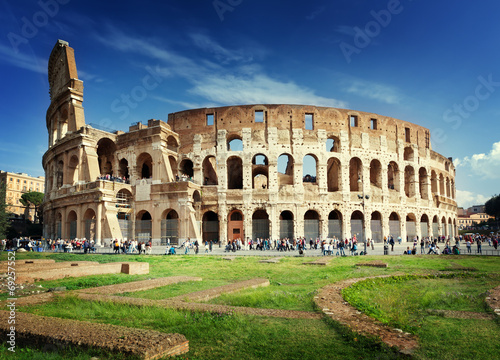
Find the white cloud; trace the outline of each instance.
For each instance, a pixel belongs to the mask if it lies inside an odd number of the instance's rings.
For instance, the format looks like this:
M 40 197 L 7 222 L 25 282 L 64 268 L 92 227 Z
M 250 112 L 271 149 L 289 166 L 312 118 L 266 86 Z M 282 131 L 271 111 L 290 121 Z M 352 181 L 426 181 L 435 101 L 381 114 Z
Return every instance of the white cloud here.
M 105 36 L 98 35 L 98 40 L 123 52 L 134 53 L 154 59 L 161 63 L 155 69 L 162 69 L 158 73 L 163 76 L 175 76 L 183 78 L 193 87 L 187 92 L 199 96 L 217 105 L 265 103 L 304 104 L 337 107 L 348 107 L 345 102 L 335 99 L 316 95 L 314 90 L 299 85 L 291 81 L 283 81 L 268 76 L 259 65 L 251 62 L 252 58 L 244 51 L 226 49 L 217 43 L 206 35 L 190 35 L 196 46 L 203 50 L 211 56 L 215 54 L 237 64 L 233 66 L 221 66 L 204 58 L 192 59 L 178 54 L 174 51 L 155 45 L 156 41 L 152 39 L 144 39 L 127 35 L 116 29 L 110 28 L 109 34 Z M 178 99 L 156 98 L 160 101 L 164 101 L 185 105 L 191 104 Z M 266 53 L 263 49 L 260 54 Z
M 0 44 L 0 60 L 13 66 L 31 71 L 38 73 L 47 74 L 47 60 L 43 60 L 33 55 L 27 55 L 21 52 L 17 52 L 11 47 Z
M 492 144 L 492 148 L 488 154 L 483 153 L 475 154 L 471 156 L 464 157 L 463 159 L 455 159 L 454 163 L 457 168 L 460 167 L 466 168 L 470 173 L 483 178 L 492 179 L 500 179 L 500 141 Z
M 485 203 L 490 197 L 489 197 L 469 191 L 463 190 L 458 190 L 457 188 L 456 193 L 457 205 L 460 207 L 467 208 L 474 205 L 480 205 Z
M 400 98 L 399 91 L 393 87 L 385 85 L 362 80 L 355 80 L 346 85 L 345 91 L 359 96 L 373 99 L 381 101 L 385 103 L 392 104 L 396 104 L 400 102 Z
M 308 15 L 306 17 L 307 20 L 313 20 L 319 15 L 324 12 L 324 10 L 327 8 L 324 6 L 322 6 L 315 9 L 315 10 Z

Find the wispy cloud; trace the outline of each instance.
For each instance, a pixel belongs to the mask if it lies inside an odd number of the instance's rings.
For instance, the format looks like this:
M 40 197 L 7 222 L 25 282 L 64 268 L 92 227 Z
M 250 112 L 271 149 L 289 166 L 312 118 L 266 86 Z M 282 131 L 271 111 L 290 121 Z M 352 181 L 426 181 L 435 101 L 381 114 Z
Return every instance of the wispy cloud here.
M 493 143 L 492 147 L 488 154 L 483 153 L 475 154 L 471 156 L 464 157 L 463 159 L 455 159 L 454 163 L 457 168 L 460 167 L 468 168 L 472 174 L 474 174 L 477 176 L 486 178 L 491 179 L 500 179 L 500 141 Z
M 12 65 L 12 66 L 42 74 L 47 74 L 47 60 L 43 60 L 33 55 L 28 55 L 24 53 L 20 52 L 15 52 L 11 47 L 1 44 L 0 45 L 0 61 Z
M 189 36 L 192 42 L 208 56 L 222 57 L 228 61 L 225 67 L 201 57 L 194 59 L 180 55 L 166 46 L 162 45 L 156 39 L 144 39 L 127 35 L 111 27 L 107 36 L 99 35 L 97 39 L 120 51 L 139 54 L 159 62 L 157 72 L 163 76 L 175 76 L 183 78 L 192 86 L 187 93 L 201 97 L 218 106 L 232 104 L 273 103 L 309 104 L 322 106 L 343 107 L 348 106 L 345 102 L 335 99 L 316 95 L 314 90 L 299 85 L 292 81 L 284 81 L 276 79 L 266 74 L 262 67 L 253 62 L 253 57 L 249 55 L 245 51 L 228 49 L 222 46 L 205 34 L 193 34 Z M 189 105 L 193 104 L 175 99 L 169 99 L 174 103 Z M 168 99 L 156 97 L 160 101 L 167 101 Z
M 460 190 L 457 189 L 456 192 L 457 205 L 462 207 L 467 208 L 474 205 L 484 204 L 490 197 L 484 196 L 485 195 L 475 193 L 470 191 Z
M 376 100 L 386 103 L 391 104 L 396 104 L 400 102 L 400 92 L 395 88 L 384 84 L 380 84 L 372 82 L 361 80 L 356 80 L 354 81 L 350 81 L 344 90 L 348 93 L 354 94 L 359 96 Z
M 312 11 L 309 15 L 306 16 L 306 19 L 310 21 L 313 20 L 325 10 L 326 8 L 325 6 L 321 6 Z

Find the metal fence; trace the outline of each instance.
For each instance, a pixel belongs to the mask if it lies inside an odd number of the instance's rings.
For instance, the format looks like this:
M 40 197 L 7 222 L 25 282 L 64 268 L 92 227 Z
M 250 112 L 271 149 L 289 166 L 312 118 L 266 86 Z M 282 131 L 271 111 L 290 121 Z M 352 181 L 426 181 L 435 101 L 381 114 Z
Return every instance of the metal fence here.
M 399 220 L 389 220 L 389 235 L 392 235 L 396 240 L 400 235 L 400 224 Z
M 267 219 L 253 219 L 252 222 L 252 239 L 260 238 L 265 239 L 269 238 L 269 220 Z
M 355 236 L 356 236 L 357 241 L 364 240 L 363 221 L 364 220 L 356 219 L 352 219 L 351 222 L 351 238 Z
M 342 225 L 341 220 L 337 219 L 332 219 L 328 220 L 328 237 L 331 238 L 335 237 L 338 239 L 342 239 Z
M 140 242 L 147 242 L 151 240 L 152 236 L 152 221 L 150 220 L 136 220 L 135 229 L 136 233 L 135 235 L 135 239 Z
M 170 238 L 170 244 L 174 245 L 178 245 L 179 241 L 178 238 L 178 234 L 179 220 L 177 219 L 163 219 L 161 222 L 161 245 L 166 245 L 168 241 L 166 240 Z
M 319 237 L 319 220 L 314 219 L 310 219 L 308 220 L 304 220 L 304 237 L 308 240 L 312 238 L 313 240 Z
M 381 220 L 371 220 L 371 224 L 372 240 L 376 242 L 382 242 L 383 240 L 382 231 L 382 227 Z
M 294 220 L 280 220 L 280 239 L 288 238 L 293 240 L 294 236 Z

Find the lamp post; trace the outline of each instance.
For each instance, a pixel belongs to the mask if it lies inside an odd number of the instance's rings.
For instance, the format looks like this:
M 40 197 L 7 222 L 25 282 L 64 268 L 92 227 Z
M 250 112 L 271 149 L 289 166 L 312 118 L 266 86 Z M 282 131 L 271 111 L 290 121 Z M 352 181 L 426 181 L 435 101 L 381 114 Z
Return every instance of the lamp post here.
M 365 211 L 365 199 L 367 200 L 369 199 L 369 195 L 365 195 L 363 183 L 362 175 L 358 175 L 358 189 L 360 185 L 362 189 L 362 195 L 358 195 L 358 199 L 362 200 L 361 201 L 363 217 L 362 224 L 362 228 L 365 245 L 366 245 L 366 233 L 365 216 L 366 218 Z

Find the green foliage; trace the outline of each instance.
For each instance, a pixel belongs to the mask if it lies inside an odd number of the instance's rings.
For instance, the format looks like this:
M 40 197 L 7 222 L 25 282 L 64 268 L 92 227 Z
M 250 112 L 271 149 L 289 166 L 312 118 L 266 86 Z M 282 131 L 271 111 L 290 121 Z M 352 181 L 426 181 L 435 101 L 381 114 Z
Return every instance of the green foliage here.
M 499 219 L 500 217 L 500 195 L 496 195 L 491 198 L 485 203 L 485 210 L 488 215 L 493 216 L 497 219 Z
M 37 221 L 40 217 L 40 208 L 43 202 L 44 198 L 44 194 L 40 192 L 33 191 L 29 191 L 27 192 L 22 194 L 20 201 L 22 205 L 28 208 L 32 206 L 34 207 L 35 211 L 35 217 L 34 222 L 38 222 Z

